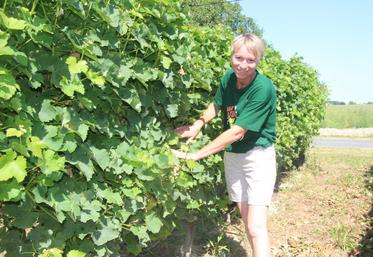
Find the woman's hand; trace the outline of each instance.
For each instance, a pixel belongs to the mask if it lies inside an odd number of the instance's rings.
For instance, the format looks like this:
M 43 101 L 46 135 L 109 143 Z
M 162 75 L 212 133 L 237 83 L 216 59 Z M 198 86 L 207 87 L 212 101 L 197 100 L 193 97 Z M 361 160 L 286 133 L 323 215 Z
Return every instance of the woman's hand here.
M 171 149 L 171 151 L 175 156 L 176 157 L 182 159 L 184 159 L 197 160 L 195 161 L 199 160 L 197 153 L 192 153 L 184 152 L 177 150 Z
M 186 141 L 187 145 L 189 143 L 197 136 L 204 124 L 203 120 L 199 119 L 192 125 L 188 125 L 177 128 L 176 128 L 175 132 L 182 138 L 188 138 L 187 143 Z

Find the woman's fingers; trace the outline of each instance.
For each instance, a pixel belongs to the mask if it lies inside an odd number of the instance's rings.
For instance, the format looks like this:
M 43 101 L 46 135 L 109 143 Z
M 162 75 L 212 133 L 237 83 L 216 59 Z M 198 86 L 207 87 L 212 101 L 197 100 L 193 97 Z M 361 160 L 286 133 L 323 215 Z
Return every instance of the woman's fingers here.
M 182 137 L 186 137 L 187 136 L 186 133 L 190 131 L 190 130 L 189 126 L 184 126 L 182 127 L 176 128 L 175 131 L 178 135 Z
M 191 143 L 194 139 L 196 137 L 189 137 L 187 141 L 186 142 L 187 145 Z
M 179 158 L 186 159 L 187 155 L 187 154 L 188 153 L 177 150 L 171 149 L 172 154 L 173 153 L 175 157 Z

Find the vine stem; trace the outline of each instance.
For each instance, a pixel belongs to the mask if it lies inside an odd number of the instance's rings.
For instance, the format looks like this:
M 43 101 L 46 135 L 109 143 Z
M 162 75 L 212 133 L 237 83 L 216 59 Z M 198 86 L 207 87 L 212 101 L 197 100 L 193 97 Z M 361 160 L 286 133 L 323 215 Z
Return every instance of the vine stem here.
M 187 148 L 186 150 L 186 154 L 184 158 L 182 159 L 183 161 L 181 167 L 180 165 L 180 169 L 185 166 L 185 165 L 187 161 L 187 156 L 189 152 L 190 148 L 191 141 L 190 143 L 190 141 L 186 143 Z
M 38 205 L 38 208 L 39 206 L 42 211 L 43 211 L 54 220 L 59 223 L 60 223 L 56 217 L 54 215 L 41 205 Z M 35 204 L 36 202 L 31 193 L 27 190 L 25 190 L 26 193 Z
M 34 0 L 31 11 L 31 13 L 33 13 L 39 1 L 40 0 Z

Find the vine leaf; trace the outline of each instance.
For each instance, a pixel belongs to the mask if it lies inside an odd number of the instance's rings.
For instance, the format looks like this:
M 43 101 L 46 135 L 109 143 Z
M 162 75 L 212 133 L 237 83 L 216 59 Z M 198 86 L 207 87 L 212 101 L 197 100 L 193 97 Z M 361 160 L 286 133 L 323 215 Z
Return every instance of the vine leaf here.
M 118 227 L 120 227 L 120 223 L 119 226 L 112 221 L 114 220 L 107 219 L 103 217 L 103 218 L 100 219 L 100 222 L 96 231 L 92 234 L 92 238 L 94 243 L 99 246 L 104 244 L 114 239 L 118 238 L 120 233 Z
M 0 98 L 4 98 L 2 99 L 7 100 L 9 99 L 14 95 L 17 90 L 19 90 L 19 86 L 16 82 L 14 78 L 10 72 L 9 74 L 9 71 L 3 68 L 0 68 Z
M 24 191 L 22 186 L 15 180 L 11 180 L 10 182 L 8 181 L 0 181 L 0 201 L 18 201 Z
M 72 56 L 71 56 L 66 59 L 66 64 L 68 64 L 68 68 L 71 74 L 77 74 L 82 72 L 85 73 L 89 70 L 88 69 L 87 63 L 85 60 L 81 60 L 77 61 L 76 57 Z
M 80 79 L 74 76 L 75 77 L 71 80 L 68 79 L 64 76 L 63 76 L 60 82 L 61 88 L 63 92 L 64 93 L 68 96 L 72 98 L 74 97 L 74 93 L 77 92 L 83 95 L 85 94 L 85 90 L 84 86 L 80 80 Z
M 2 25 L 11 30 L 22 30 L 26 27 L 27 23 L 24 20 L 20 20 L 12 17 L 7 17 L 9 16 L 5 15 L 3 11 L 0 11 L 0 20 Z
M 167 104 L 166 111 L 167 115 L 171 118 L 174 118 L 178 116 L 178 105 L 176 104 L 169 104 L 168 106 Z
M 54 120 L 58 113 L 55 107 L 51 105 L 49 100 L 44 100 L 42 104 L 41 110 L 39 111 L 38 116 L 41 122 L 48 122 Z
M 86 255 L 87 254 L 78 250 L 72 250 L 68 252 L 67 257 L 85 257 Z
M 161 220 L 156 215 L 153 211 L 152 213 L 148 214 L 145 219 L 145 222 L 148 230 L 155 234 L 159 232 L 163 224 Z
M 0 157 L 0 181 L 5 181 L 13 177 L 19 182 L 22 182 L 26 176 L 27 175 L 26 168 L 27 167 L 26 160 L 23 156 L 19 156 L 17 157 L 16 153 L 13 151 L 8 151 L 4 156 Z
M 39 160 L 38 164 L 40 165 L 41 170 L 44 174 L 49 175 L 53 173 L 53 172 L 60 171 L 64 170 L 65 161 L 65 157 L 59 157 L 54 151 L 47 149 L 43 154 L 43 158 Z

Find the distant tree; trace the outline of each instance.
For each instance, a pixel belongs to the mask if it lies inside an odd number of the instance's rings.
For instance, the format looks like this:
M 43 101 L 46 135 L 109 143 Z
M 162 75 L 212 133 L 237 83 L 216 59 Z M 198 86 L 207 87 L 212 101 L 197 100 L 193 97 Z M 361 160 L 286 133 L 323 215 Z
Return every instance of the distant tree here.
M 334 101 L 330 100 L 329 99 L 328 104 L 333 105 L 345 105 L 346 103 L 342 101 Z
M 348 104 L 351 105 L 355 105 L 357 103 L 353 101 L 349 101 Z
M 256 24 L 252 18 L 244 15 L 241 7 L 237 1 L 219 0 L 183 0 L 182 2 L 184 6 L 186 15 L 191 19 L 192 24 L 203 26 L 211 26 L 221 24 L 225 24 L 231 27 L 232 31 L 237 34 L 250 32 L 262 37 L 263 33 L 262 29 Z
M 368 104 L 373 104 L 373 102 L 369 101 L 369 102 L 366 103 Z

